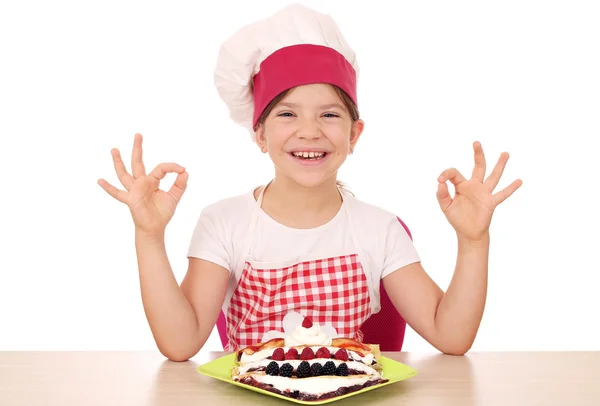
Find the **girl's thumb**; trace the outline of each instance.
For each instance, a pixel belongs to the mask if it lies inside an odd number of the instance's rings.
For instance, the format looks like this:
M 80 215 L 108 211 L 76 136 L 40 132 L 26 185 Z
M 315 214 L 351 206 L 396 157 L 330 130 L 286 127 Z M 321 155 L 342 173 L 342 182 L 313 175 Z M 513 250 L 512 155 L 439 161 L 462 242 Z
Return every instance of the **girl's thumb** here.
M 446 183 L 441 181 L 438 185 L 436 196 L 438 200 L 441 210 L 445 212 L 445 210 L 449 207 L 452 202 L 452 199 L 449 193 L 449 191 Z

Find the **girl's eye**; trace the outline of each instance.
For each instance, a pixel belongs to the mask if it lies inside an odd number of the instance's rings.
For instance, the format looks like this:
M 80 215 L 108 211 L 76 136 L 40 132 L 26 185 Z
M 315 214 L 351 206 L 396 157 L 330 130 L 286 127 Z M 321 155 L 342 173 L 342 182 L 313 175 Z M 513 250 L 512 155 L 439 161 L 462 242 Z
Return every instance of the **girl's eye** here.
M 279 113 L 278 116 L 287 117 L 291 117 L 292 115 L 292 113 L 288 112 L 281 112 L 283 113 Z
M 340 116 L 334 113 L 325 113 L 324 116 L 327 117 L 338 117 Z

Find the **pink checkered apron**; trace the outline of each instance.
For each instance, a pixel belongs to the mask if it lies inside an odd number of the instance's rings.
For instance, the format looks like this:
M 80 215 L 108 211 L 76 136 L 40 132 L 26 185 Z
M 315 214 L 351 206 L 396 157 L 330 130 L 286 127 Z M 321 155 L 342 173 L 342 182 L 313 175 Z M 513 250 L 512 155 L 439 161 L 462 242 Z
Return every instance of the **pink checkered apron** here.
M 256 204 L 249 228 L 245 262 L 238 267 L 242 270 L 238 284 L 231 298 L 226 315 L 228 344 L 224 350 L 231 351 L 261 342 L 264 334 L 272 330 L 283 331 L 283 318 L 288 312 L 293 311 L 309 317 L 318 324 L 330 323 L 337 331 L 339 336 L 362 340 L 361 326 L 371 315 L 369 288 L 366 276 L 357 253 L 340 257 L 299 259 L 285 263 L 259 263 L 250 257 L 252 238 L 259 214 L 264 188 Z M 346 205 L 342 205 L 346 215 L 350 215 Z M 355 246 L 357 239 L 352 236 Z

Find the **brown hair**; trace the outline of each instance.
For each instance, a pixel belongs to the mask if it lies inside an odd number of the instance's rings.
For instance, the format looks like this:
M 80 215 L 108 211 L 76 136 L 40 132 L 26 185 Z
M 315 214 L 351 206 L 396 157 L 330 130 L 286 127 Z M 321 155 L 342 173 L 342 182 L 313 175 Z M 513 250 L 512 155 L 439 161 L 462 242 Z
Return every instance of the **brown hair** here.
M 342 101 L 349 113 L 352 121 L 355 122 L 360 119 L 359 111 L 356 105 L 346 92 L 337 86 L 331 85 L 334 89 Z M 254 129 L 256 131 L 259 125 L 264 124 L 267 118 L 274 108 L 292 89 L 288 89 L 279 94 L 269 103 L 260 116 Z M 351 194 L 352 194 L 344 183 L 340 181 L 336 181 L 337 186 L 341 189 Z

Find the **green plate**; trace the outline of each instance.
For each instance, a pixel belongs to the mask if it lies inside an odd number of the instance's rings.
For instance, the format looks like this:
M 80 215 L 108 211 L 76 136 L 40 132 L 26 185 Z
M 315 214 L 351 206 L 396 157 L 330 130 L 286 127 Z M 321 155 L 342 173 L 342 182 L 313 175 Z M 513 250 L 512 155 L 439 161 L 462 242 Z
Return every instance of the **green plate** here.
M 391 359 L 382 356 L 379 361 L 383 369 L 383 377 L 390 380 L 388 382 L 365 388 L 364 389 L 333 398 L 319 401 L 304 401 L 280 395 L 232 380 L 231 375 L 232 368 L 235 360 L 235 353 L 224 356 L 198 367 L 197 371 L 202 374 L 249 390 L 301 404 L 316 405 L 328 403 L 353 396 L 413 377 L 417 374 L 417 371 L 408 366 Z

